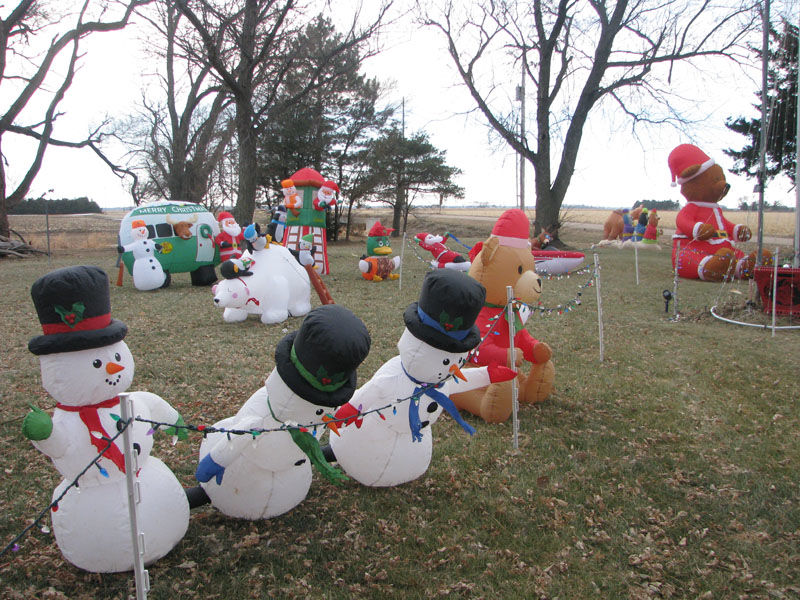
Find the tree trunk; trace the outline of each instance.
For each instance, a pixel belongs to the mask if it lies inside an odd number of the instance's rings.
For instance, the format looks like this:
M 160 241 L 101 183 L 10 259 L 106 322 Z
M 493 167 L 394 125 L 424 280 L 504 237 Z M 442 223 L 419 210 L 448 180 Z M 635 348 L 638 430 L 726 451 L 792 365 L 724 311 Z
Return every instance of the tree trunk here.
M 256 134 L 253 130 L 253 112 L 249 102 L 236 100 L 236 126 L 239 143 L 238 154 L 239 172 L 238 177 L 237 202 L 233 212 L 234 217 L 239 224 L 251 223 L 254 215 L 257 184 Z

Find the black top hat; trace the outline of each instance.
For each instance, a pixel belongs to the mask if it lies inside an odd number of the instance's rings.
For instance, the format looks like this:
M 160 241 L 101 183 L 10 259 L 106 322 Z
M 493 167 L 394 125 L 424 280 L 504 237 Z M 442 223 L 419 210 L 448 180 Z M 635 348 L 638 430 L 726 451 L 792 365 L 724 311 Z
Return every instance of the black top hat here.
M 311 403 L 328 407 L 335 407 L 346 403 L 355 391 L 357 380 L 356 368 L 366 357 L 369 351 L 371 339 L 364 323 L 346 308 L 335 304 L 319 306 L 308 313 L 298 331 L 290 333 L 278 343 L 275 353 L 275 360 L 278 373 L 292 391 Z
M 477 346 L 481 338 L 475 321 L 484 303 L 486 290 L 479 282 L 463 272 L 445 269 L 437 269 L 428 273 L 423 282 L 418 302 L 410 304 L 404 314 L 405 325 L 415 337 L 439 349 L 450 352 L 466 352 Z
M 41 277 L 32 285 L 31 294 L 44 334 L 30 339 L 28 349 L 36 355 L 41 355 L 102 347 L 122 340 L 127 332 L 127 325 L 110 317 L 110 297 L 109 280 L 105 271 L 96 266 L 75 266 L 55 270 Z

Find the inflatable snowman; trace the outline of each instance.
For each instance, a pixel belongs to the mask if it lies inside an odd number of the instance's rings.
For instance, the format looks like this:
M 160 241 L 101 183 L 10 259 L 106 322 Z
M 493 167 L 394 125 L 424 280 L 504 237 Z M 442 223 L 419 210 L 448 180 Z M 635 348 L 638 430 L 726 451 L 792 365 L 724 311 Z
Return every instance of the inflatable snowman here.
M 118 572 L 132 569 L 134 562 L 121 435 L 110 444 L 106 441 L 116 434 L 120 408 L 119 394 L 127 390 L 134 376 L 134 360 L 123 339 L 127 332 L 126 324 L 111 318 L 108 275 L 98 267 L 80 266 L 56 270 L 42 277 L 33 284 L 31 292 L 44 334 L 30 339 L 29 348 L 40 360 L 43 387 L 57 402 L 52 418 L 45 412 L 35 408 L 23 420 L 23 433 L 40 451 L 49 456 L 64 479 L 53 492 L 53 500 L 69 489 L 51 512 L 54 535 L 64 557 L 78 568 L 94 572 Z M 137 477 L 141 498 L 138 508 L 138 524 L 144 535 L 144 563 L 149 564 L 167 554 L 183 537 L 188 527 L 189 507 L 183 488 L 168 467 L 150 454 L 153 442 L 149 423 L 132 421 L 132 440 L 139 457 Z M 133 416 L 165 423 L 184 424 L 178 412 L 154 393 L 132 392 Z M 76 478 L 103 451 L 102 458 L 79 478 L 77 487 L 67 489 Z M 170 427 L 167 432 L 186 437 L 185 429 Z
M 336 414 L 337 419 L 347 419 L 348 426 L 340 428 L 340 436 L 331 436 L 330 447 L 338 463 L 348 475 L 367 486 L 394 486 L 413 480 L 424 474 L 430 464 L 433 441 L 431 427 L 445 408 L 470 435 L 475 431 L 461 417 L 449 397 L 451 393 L 465 391 L 514 378 L 516 372 L 503 366 L 491 366 L 461 371 L 469 351 L 480 343 L 480 334 L 474 322 L 483 305 L 485 292 L 482 285 L 462 272 L 440 269 L 428 273 L 424 280 L 418 302 L 412 303 L 404 313 L 406 327 L 397 344 L 399 354 L 383 365 L 366 384 L 357 390 L 347 405 L 342 406 Z
M 131 222 L 133 241 L 122 247 L 122 251 L 131 252 L 133 257 L 132 275 L 135 287 L 142 291 L 149 291 L 163 287 L 167 280 L 167 276 L 155 254 L 161 250 L 161 245 L 154 242 L 148 238 L 148 232 L 145 222 L 139 218 Z
M 350 398 L 356 386 L 356 368 L 368 354 L 370 338 L 365 326 L 353 313 L 337 304 L 322 305 L 308 313 L 298 331 L 290 333 L 278 343 L 275 353 L 275 367 L 266 380 L 265 385 L 254 393 L 234 416 L 219 421 L 212 427 L 246 432 L 266 429 L 271 431 L 241 435 L 218 432 L 210 433 L 201 445 L 196 475 L 214 507 L 229 516 L 250 519 L 270 518 L 289 511 L 306 497 L 312 480 L 312 462 L 328 480 L 335 482 L 346 478 L 340 471 L 330 466 L 324 458 L 318 440 L 327 428 L 321 424 L 326 423 L 335 431 L 331 412 Z

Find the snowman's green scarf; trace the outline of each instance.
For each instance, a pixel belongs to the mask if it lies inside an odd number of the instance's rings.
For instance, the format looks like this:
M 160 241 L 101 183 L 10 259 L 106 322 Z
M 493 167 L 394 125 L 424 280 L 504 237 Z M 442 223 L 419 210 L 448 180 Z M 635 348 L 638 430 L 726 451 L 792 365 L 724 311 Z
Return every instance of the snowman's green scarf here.
M 326 460 L 323 454 L 318 441 L 313 435 L 299 427 L 286 426 L 286 430 L 290 435 L 295 444 L 308 458 L 311 462 L 328 481 L 335 484 L 339 484 L 349 479 L 339 468 L 331 466 Z M 267 402 L 272 418 L 277 422 L 281 422 L 275 415 L 268 397 Z

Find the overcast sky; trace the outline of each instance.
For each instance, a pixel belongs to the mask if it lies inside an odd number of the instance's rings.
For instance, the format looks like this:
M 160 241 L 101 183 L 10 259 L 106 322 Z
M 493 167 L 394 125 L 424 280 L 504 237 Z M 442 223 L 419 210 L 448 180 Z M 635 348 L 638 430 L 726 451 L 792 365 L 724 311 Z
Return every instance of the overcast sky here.
M 489 132 L 479 114 L 462 115 L 473 107 L 471 98 L 459 83 L 440 39 L 431 31 L 407 24 L 395 26 L 384 38 L 385 51 L 365 64 L 366 73 L 395 84 L 390 99 L 397 102 L 405 98 L 407 131 L 426 130 L 435 146 L 446 151 L 448 163 L 463 170 L 459 183 L 466 189 L 466 204 L 486 203 L 513 206 L 517 200 L 518 161 L 510 149 L 488 142 Z M 612 123 L 604 115 L 593 113 L 584 135 L 575 172 L 565 203 L 617 208 L 629 206 L 638 199 L 681 200 L 679 189 L 670 186 L 670 176 L 666 162 L 669 151 L 678 144 L 689 141 L 666 127 L 653 139 L 635 140 L 623 120 Z M 146 70 L 133 31 L 94 36 L 86 42 L 87 56 L 61 108 L 67 114 L 58 121 L 57 137 L 78 138 L 106 115 L 123 115 L 139 99 L 143 85 L 142 72 Z M 732 164 L 722 151 L 723 147 L 742 147 L 745 138 L 730 133 L 724 126 L 726 117 L 744 114 L 752 117 L 757 83 L 736 72 L 718 82 L 686 69 L 678 72 L 672 83 L 683 95 L 696 98 L 700 112 L 710 115 L 705 124 L 697 127 L 694 142 L 726 169 Z M 103 207 L 118 207 L 132 204 L 126 188 L 92 152 L 50 148 L 29 197 L 37 197 L 50 189 L 49 198 L 87 196 Z M 753 181 L 728 174 L 732 188 L 723 205 L 734 208 L 742 197 L 754 201 Z M 767 187 L 767 201 L 794 205 L 794 191 L 780 179 Z M 532 167 L 526 166 L 526 207 L 535 206 Z M 528 101 L 528 119 L 532 119 L 532 102 Z

